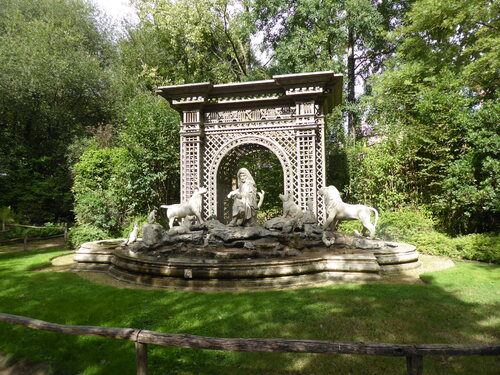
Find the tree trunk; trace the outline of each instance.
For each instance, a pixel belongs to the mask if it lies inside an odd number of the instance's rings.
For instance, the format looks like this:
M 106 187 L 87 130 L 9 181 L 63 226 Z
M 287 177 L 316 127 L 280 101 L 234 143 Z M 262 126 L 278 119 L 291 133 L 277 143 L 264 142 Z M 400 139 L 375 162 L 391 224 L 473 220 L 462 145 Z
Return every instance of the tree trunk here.
M 347 74 L 348 78 L 347 87 L 347 104 L 351 105 L 355 103 L 355 63 L 354 48 L 355 40 L 353 28 L 349 26 L 348 33 L 348 45 L 347 68 Z M 348 120 L 348 132 L 349 136 L 353 139 L 355 138 L 355 114 L 352 109 L 347 110 Z

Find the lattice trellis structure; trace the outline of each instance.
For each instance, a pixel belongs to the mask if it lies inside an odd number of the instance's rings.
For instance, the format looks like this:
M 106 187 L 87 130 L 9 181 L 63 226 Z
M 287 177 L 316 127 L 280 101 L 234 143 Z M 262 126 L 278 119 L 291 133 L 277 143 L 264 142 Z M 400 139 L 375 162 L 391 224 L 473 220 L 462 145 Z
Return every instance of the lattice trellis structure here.
M 274 76 L 272 80 L 220 85 L 206 83 L 161 87 L 156 91 L 168 100 L 181 114 L 181 201 L 186 202 L 197 187 L 203 186 L 209 189 L 203 204 L 203 214 L 205 218 L 215 215 L 221 220 L 224 212 L 226 195 L 230 190 L 235 167 L 241 157 L 262 150 L 271 152 L 278 158 L 283 170 L 285 193 L 291 194 L 298 205 L 305 210 L 309 199 L 313 202 L 318 217 L 322 222 L 324 214 L 323 203 L 316 191 L 325 185 L 325 128 L 324 115 L 341 101 L 342 77 L 331 72 L 310 73 Z

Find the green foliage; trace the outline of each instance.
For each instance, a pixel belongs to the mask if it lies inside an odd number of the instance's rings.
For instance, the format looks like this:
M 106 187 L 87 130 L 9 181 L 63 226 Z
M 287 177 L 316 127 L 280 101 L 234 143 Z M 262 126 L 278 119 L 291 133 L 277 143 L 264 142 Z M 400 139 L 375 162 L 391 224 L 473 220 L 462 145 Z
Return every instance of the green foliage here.
M 490 262 L 500 264 L 500 236 L 496 233 L 484 233 L 480 234 L 471 234 L 458 237 L 454 239 L 459 257 L 466 259 Z
M 460 236 L 454 238 L 450 237 L 445 234 L 434 231 L 427 233 L 419 233 L 412 236 L 412 244 L 416 245 L 418 250 L 426 254 L 447 256 L 454 258 L 459 258 L 500 264 L 500 235 L 493 233 L 472 234 Z
M 127 212 L 127 203 L 126 198 L 122 193 L 127 182 L 122 172 L 129 160 L 127 151 L 122 148 L 106 148 L 102 149 L 91 149 L 84 153 L 73 169 L 74 181 L 73 190 L 75 199 L 74 212 L 78 224 L 89 224 L 109 233 L 117 233 L 120 229 Z
M 187 0 L 174 1 L 170 0 L 151 1 L 145 0 L 135 0 L 134 5 L 138 8 L 139 26 L 128 29 L 129 37 L 122 42 L 125 65 L 136 74 L 161 77 L 171 83 L 185 83 L 209 81 L 215 82 L 242 81 L 248 75 L 255 60 L 250 47 L 250 36 L 253 26 L 244 12 L 247 6 L 245 1 L 229 0 L 199 0 L 194 3 Z
M 493 233 L 472 234 L 453 237 L 439 231 L 439 226 L 429 213 L 416 209 L 404 208 L 397 211 L 381 211 L 375 235 L 383 240 L 409 243 L 416 246 L 418 251 L 425 254 L 446 256 L 458 259 L 465 259 L 496 263 L 500 263 L 500 235 Z M 343 221 L 339 227 L 339 231 L 353 234 L 355 230 L 361 231 L 362 227 L 359 221 Z
M 406 188 L 406 184 L 410 176 L 405 168 L 401 166 L 405 156 L 405 152 L 395 139 L 389 139 L 371 147 L 368 147 L 361 142 L 357 142 L 346 149 L 347 166 L 349 177 L 349 183 L 343 188 L 347 198 L 353 201 L 360 202 L 364 202 L 381 210 L 394 210 L 412 203 L 412 192 Z
M 412 0 L 389 1 L 355 0 L 336 1 L 332 0 L 271 0 L 254 0 L 250 2 L 253 16 L 259 29 L 264 30 L 264 39 L 263 48 L 270 56 L 270 73 L 278 73 L 305 72 L 331 70 L 344 75 L 346 79 L 346 103 L 342 109 L 347 113 L 348 131 L 353 139 L 355 127 L 359 121 L 359 107 L 356 99 L 355 86 L 366 82 L 367 78 L 383 68 L 383 62 L 393 53 L 394 47 L 386 34 L 400 23 Z
M 92 225 L 88 224 L 81 224 L 71 228 L 68 233 L 68 245 L 72 248 L 78 249 L 83 243 L 88 242 L 102 240 L 111 238 L 110 234 L 102 229 Z
M 407 241 L 411 241 L 416 234 L 425 234 L 434 230 L 434 223 L 431 217 L 427 214 L 419 210 L 411 209 L 403 209 L 396 212 L 385 212 L 381 213 L 377 232 L 381 237 L 388 240 Z
M 0 205 L 11 205 L 23 220 L 38 223 L 69 220 L 71 203 L 69 170 L 65 159 L 66 147 L 74 137 L 83 135 L 86 127 L 92 127 L 112 117 L 113 97 L 110 88 L 109 62 L 113 55 L 110 39 L 94 8 L 85 1 L 24 0 L 8 1 L 2 0 L 0 19 L 0 64 L 2 71 L 0 78 L 0 179 Z
M 137 96 L 130 102 L 123 125 L 117 130 L 114 144 L 100 149 L 98 142 L 89 142 L 73 169 L 74 181 L 73 191 L 75 199 L 74 212 L 78 224 L 89 224 L 114 235 L 120 234 L 128 221 L 127 217 L 133 215 L 144 215 L 162 204 L 176 202 L 179 196 L 179 137 L 178 116 L 164 99 L 147 94 Z
M 129 104 L 124 123 L 118 130 L 117 139 L 118 144 L 126 150 L 128 162 L 122 166 L 125 170 L 127 180 L 123 190 L 130 210 L 134 214 L 144 214 L 161 205 L 178 201 L 180 180 L 179 179 L 180 167 L 179 152 L 180 148 L 179 125 L 179 114 L 170 107 L 167 101 L 160 97 L 147 94 L 142 94 L 136 96 Z
M 434 221 L 428 214 L 420 210 L 408 208 L 402 208 L 401 210 L 395 211 L 379 211 L 379 218 L 376 231 L 376 236 L 385 240 L 392 241 L 407 242 L 412 243 L 414 236 L 422 234 L 424 236 L 429 233 L 434 232 Z M 345 221 L 341 223 L 340 230 L 351 233 L 355 230 L 360 231 L 362 227 L 359 221 Z M 372 223 L 375 217 L 372 214 Z
M 282 73 L 330 70 L 337 72 L 344 72 L 344 60 L 350 43 L 348 39 L 349 30 L 353 30 L 355 35 L 355 46 L 362 52 L 357 58 L 359 66 L 357 73 L 361 75 L 366 73 L 383 60 L 375 51 L 382 52 L 383 29 L 389 23 L 381 23 L 387 14 L 388 4 L 378 6 L 367 0 L 329 1 L 312 0 L 300 1 L 261 1 L 257 0 L 252 2 L 252 10 L 257 21 L 257 26 L 265 31 L 264 45 L 268 48 L 272 48 L 273 56 L 273 70 Z M 400 12 L 405 7 L 407 2 L 402 1 L 399 5 Z
M 363 184 L 376 184 L 377 189 L 368 188 L 365 197 L 373 198 L 378 191 L 384 191 L 383 206 L 395 208 L 404 203 L 428 207 L 439 222 L 441 227 L 454 234 L 496 230 L 499 207 L 499 194 L 498 173 L 500 169 L 499 150 L 500 137 L 498 125 L 499 117 L 496 89 L 498 81 L 498 59 L 491 58 L 500 38 L 494 31 L 499 21 L 493 15 L 498 9 L 498 3 L 477 1 L 442 0 L 438 2 L 423 0 L 416 1 L 403 26 L 393 34 L 398 45 L 396 56 L 388 63 L 388 70 L 374 80 L 372 96 L 367 99 L 371 123 L 376 124 L 375 133 L 382 137 L 382 142 L 366 152 L 355 149 L 350 163 L 354 168 L 352 185 L 363 190 Z M 487 81 L 477 72 L 477 63 L 483 67 Z
M 128 217 L 125 221 L 125 223 L 121 232 L 121 237 L 126 238 L 128 238 L 133 229 L 135 224 L 139 225 L 138 226 L 139 230 L 138 236 L 141 237 L 142 233 L 142 229 L 143 225 L 148 223 L 147 216 L 148 215 L 138 215 L 136 216 Z M 159 216 L 161 216 L 158 212 L 157 215 L 157 221 L 161 221 L 163 219 Z M 167 227 L 166 224 L 165 227 Z
M 13 221 L 13 212 L 10 206 L 3 206 L 5 207 L 0 207 L 0 214 L 1 230 L 5 232 L 6 228 L 5 225 L 8 223 Z
M 52 223 L 48 223 L 51 225 L 46 225 L 46 228 L 32 228 L 14 227 L 10 226 L 7 231 L 0 234 L 0 240 L 5 240 L 19 238 L 24 238 L 26 235 L 30 237 L 42 238 L 47 237 L 63 234 L 63 229 L 57 228 L 53 228 Z

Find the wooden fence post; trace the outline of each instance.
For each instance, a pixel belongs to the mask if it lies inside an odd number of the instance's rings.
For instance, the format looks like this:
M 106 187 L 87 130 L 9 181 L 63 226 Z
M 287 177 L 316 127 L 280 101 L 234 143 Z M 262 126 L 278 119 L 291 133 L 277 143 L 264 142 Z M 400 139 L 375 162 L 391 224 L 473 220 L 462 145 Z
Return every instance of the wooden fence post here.
M 135 342 L 136 354 L 136 374 L 139 375 L 147 375 L 148 372 L 147 367 L 147 345 L 139 342 Z
M 68 224 L 66 223 L 64 223 L 64 242 L 66 243 L 68 239 Z
M 419 355 L 409 355 L 406 357 L 407 365 L 407 375 L 422 375 L 423 373 L 423 356 Z

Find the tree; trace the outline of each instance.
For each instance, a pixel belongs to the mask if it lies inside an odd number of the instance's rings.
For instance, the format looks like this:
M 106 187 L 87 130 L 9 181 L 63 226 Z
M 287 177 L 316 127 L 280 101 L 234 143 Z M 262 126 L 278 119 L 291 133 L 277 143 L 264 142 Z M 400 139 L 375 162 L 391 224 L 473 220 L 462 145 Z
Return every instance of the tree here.
M 148 0 L 137 0 L 133 2 L 137 8 L 140 21 L 137 27 L 129 27 L 127 38 L 122 45 L 126 65 L 132 68 L 136 73 L 145 70 L 153 70 L 168 83 L 176 84 L 209 81 L 214 82 L 241 81 L 247 78 L 255 62 L 250 46 L 250 36 L 251 28 L 245 15 L 246 3 L 235 0 L 199 0 L 194 2 L 186 0 L 175 1 L 171 0 L 152 1 Z
M 347 72 L 347 97 L 348 133 L 354 138 L 357 111 L 355 89 L 355 85 L 381 70 L 383 61 L 393 53 L 393 46 L 385 36 L 400 22 L 401 18 L 411 1 L 331 0 L 299 0 L 291 1 L 275 0 L 269 1 L 254 0 L 251 5 L 258 27 L 264 31 L 264 47 L 272 51 L 270 71 L 274 73 L 282 73 L 330 70 L 341 73 Z
M 67 145 L 76 137 L 85 133 L 85 129 L 110 120 L 113 115 L 113 99 L 110 87 L 110 63 L 114 53 L 104 24 L 99 20 L 97 11 L 85 1 L 56 0 L 42 0 L 35 2 L 27 0 L 0 0 L 0 31 L 0 155 L 0 205 L 10 205 L 25 220 L 36 222 L 67 220 L 71 217 L 70 179 L 65 157 Z
M 418 203 L 427 205 L 441 221 L 443 227 L 454 233 L 495 230 L 496 216 L 500 210 L 499 202 L 498 173 L 500 167 L 498 151 L 499 137 L 498 124 L 500 107 L 497 101 L 500 65 L 498 57 L 499 34 L 498 7 L 497 2 L 446 0 L 435 1 L 421 0 L 415 3 L 404 24 L 395 32 L 395 41 L 398 45 L 397 54 L 388 64 L 388 69 L 379 77 L 374 80 L 373 94 L 368 103 L 372 111 L 371 121 L 377 124 L 378 133 L 387 137 L 405 152 L 397 163 L 404 173 L 401 177 L 404 186 L 408 187 L 407 196 L 416 196 Z
M 123 193 L 132 214 L 145 214 L 163 204 L 169 204 L 178 202 L 180 198 L 179 190 L 180 184 L 180 161 L 179 154 L 180 146 L 179 125 L 180 121 L 178 113 L 163 98 L 149 94 L 142 94 L 135 97 L 130 103 L 125 120 L 118 130 L 117 143 L 127 151 L 129 160 L 126 172 L 128 182 Z
M 112 235 L 120 235 L 121 230 L 132 218 L 145 215 L 162 204 L 178 202 L 179 196 L 179 116 L 163 98 L 149 94 L 140 94 L 130 101 L 124 122 L 118 127 L 111 141 L 109 135 L 96 134 L 93 140 L 86 145 L 82 153 L 73 167 L 74 180 L 73 191 L 75 198 L 74 211 L 78 225 L 89 225 Z

